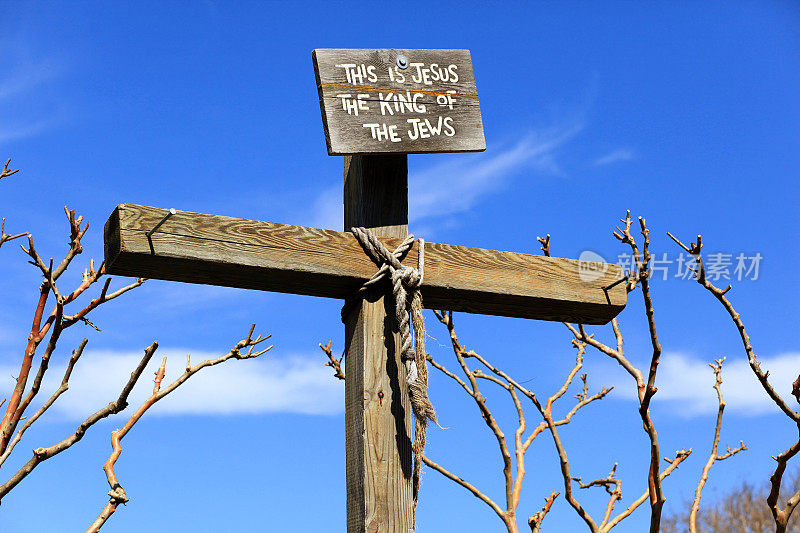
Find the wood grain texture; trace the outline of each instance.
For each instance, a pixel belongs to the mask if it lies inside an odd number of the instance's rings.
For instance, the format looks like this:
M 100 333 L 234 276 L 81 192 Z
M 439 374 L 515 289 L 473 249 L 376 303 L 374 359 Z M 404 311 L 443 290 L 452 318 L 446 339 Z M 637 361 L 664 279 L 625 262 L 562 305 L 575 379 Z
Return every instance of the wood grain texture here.
M 347 504 L 347 533 L 373 533 L 410 532 L 414 530 L 412 486 L 412 412 L 408 396 L 404 368 L 400 359 L 399 341 L 393 316 L 391 299 L 381 298 L 354 306 L 345 320 L 345 392 Z M 370 227 L 378 236 L 403 237 L 407 234 L 407 155 L 355 156 L 345 158 L 345 181 L 344 204 L 346 225 Z
M 404 153 L 465 152 L 483 151 L 486 147 L 476 85 L 469 50 L 371 49 L 316 49 L 312 53 L 327 148 L 330 155 Z M 375 124 L 387 128 L 387 136 L 375 138 L 372 128 L 364 124 Z M 401 69 L 396 66 L 397 58 L 402 55 L 409 59 L 409 68 Z M 417 131 L 414 120 L 419 120 L 423 130 Z M 411 103 L 404 106 L 403 97 Z M 394 128 L 394 135 L 389 135 L 390 128 Z
M 376 268 L 350 233 L 180 211 L 165 222 L 148 242 L 146 234 L 167 213 L 164 209 L 123 203 L 114 210 L 106 225 L 106 263 L 109 273 L 195 283 L 219 285 L 344 299 L 375 272 Z M 597 271 L 596 279 L 582 281 L 579 261 L 426 242 L 425 280 L 421 291 L 426 307 L 474 313 L 591 324 L 605 324 L 625 307 L 626 295 L 621 268 L 617 265 L 591 263 Z M 417 248 L 416 244 L 405 260 L 408 265 L 417 266 Z M 401 242 L 400 238 L 387 238 L 384 243 L 392 250 Z

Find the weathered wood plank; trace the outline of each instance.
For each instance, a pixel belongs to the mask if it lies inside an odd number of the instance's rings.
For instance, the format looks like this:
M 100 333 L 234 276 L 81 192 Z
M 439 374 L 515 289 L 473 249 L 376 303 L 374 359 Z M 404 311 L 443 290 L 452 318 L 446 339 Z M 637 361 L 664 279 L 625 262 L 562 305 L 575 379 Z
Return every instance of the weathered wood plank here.
M 482 151 L 486 148 L 478 97 L 469 50 L 381 49 L 317 49 L 312 52 L 327 147 L 330 155 L 396 153 L 465 152 Z M 398 66 L 399 56 L 408 59 L 406 69 Z
M 106 225 L 106 264 L 109 272 L 115 274 L 338 298 L 343 299 L 375 272 L 376 268 L 350 233 L 180 211 L 165 222 L 152 237 L 152 247 L 146 235 L 165 215 L 166 209 L 127 204 L 116 207 Z M 625 307 L 626 294 L 619 265 L 589 263 L 595 274 L 582 279 L 579 261 L 426 242 L 425 280 L 422 290 L 425 307 L 485 314 L 597 324 L 606 323 Z M 415 244 L 405 261 L 416 267 L 417 251 Z M 402 239 L 386 239 L 387 246 L 393 249 Z
M 412 485 L 411 410 L 407 390 L 404 367 L 400 359 L 399 338 L 392 315 L 392 302 L 382 297 L 374 301 L 364 301 L 352 307 L 345 321 L 345 386 L 347 521 L 347 533 L 379 533 L 408 532 L 414 530 Z M 345 157 L 345 225 L 370 227 L 379 236 L 404 237 L 407 233 L 407 156 L 403 155 Z

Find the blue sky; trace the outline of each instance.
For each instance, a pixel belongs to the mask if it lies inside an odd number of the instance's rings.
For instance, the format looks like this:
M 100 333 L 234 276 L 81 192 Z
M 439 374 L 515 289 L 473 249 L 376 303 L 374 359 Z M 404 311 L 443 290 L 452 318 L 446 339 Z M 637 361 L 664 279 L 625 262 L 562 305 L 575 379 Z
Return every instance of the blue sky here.
M 758 278 L 739 281 L 729 295 L 747 324 L 756 349 L 783 392 L 800 367 L 800 344 L 793 333 L 798 323 L 798 176 L 800 169 L 800 8 L 791 2 L 682 3 L 492 3 L 368 5 L 349 3 L 208 3 L 0 3 L 4 33 L 0 45 L 0 153 L 23 171 L 1 183 L 0 208 L 10 231 L 32 231 L 41 254 L 58 256 L 66 247 L 65 203 L 92 224 L 73 278 L 89 257 L 102 257 L 102 226 L 115 204 L 135 203 L 340 230 L 342 161 L 326 153 L 311 60 L 312 48 L 470 48 L 488 145 L 485 154 L 410 155 L 411 231 L 431 241 L 538 254 L 537 235 L 551 234 L 553 255 L 576 258 L 587 249 L 613 262 L 623 250 L 610 233 L 626 209 L 647 218 L 656 257 L 679 255 L 666 230 L 688 241 L 702 232 L 708 253 L 762 255 Z M 20 445 L 18 461 L 27 460 L 28 449 L 52 444 L 73 430 L 77 419 L 109 402 L 142 349 L 157 339 L 177 372 L 187 351 L 196 359 L 228 350 L 254 321 L 277 345 L 266 357 L 213 369 L 164 401 L 127 436 L 117 472 L 132 501 L 107 524 L 108 531 L 345 531 L 343 388 L 324 365 L 316 343 L 329 340 L 341 351 L 340 301 L 152 281 L 94 314 L 103 334 L 76 327 L 61 339 L 56 368 L 84 334 L 90 341 L 69 393 Z M 722 308 L 695 283 L 674 278 L 674 263 L 666 281 L 654 280 L 653 290 L 664 358 L 652 411 L 665 455 L 689 446 L 695 452 L 665 484 L 668 512 L 689 498 L 709 451 L 715 408 L 709 360 L 727 355 L 724 390 L 729 402 L 721 441 L 745 441 L 751 450 L 714 467 L 706 493 L 708 501 L 734 483 L 767 479 L 774 455 L 793 442 L 792 426 L 759 392 L 733 327 Z M 78 531 L 91 522 L 107 500 L 102 464 L 109 453 L 109 432 L 124 422 L 121 417 L 96 426 L 76 448 L 44 464 L 2 502 L 3 532 Z M 592 387 L 616 386 L 610 397 L 585 409 L 563 433 L 574 473 L 588 479 L 602 477 L 616 461 L 627 503 L 644 491 L 648 452 L 627 374 L 591 350 L 585 364 Z M 574 359 L 569 333 L 561 324 L 458 314 L 457 323 L 463 342 L 524 380 L 542 397 L 554 391 Z M 496 498 L 501 498 L 500 457 L 473 404 L 451 383 L 434 374 L 430 391 L 445 430 L 430 431 L 429 454 Z M 0 393 L 10 389 L 33 312 L 39 278 L 15 246 L 6 245 L 0 256 Z M 425 472 L 418 531 L 494 531 L 502 526 L 488 507 L 435 472 Z M 552 442 L 543 433 L 529 452 L 527 481 L 519 509 L 522 523 L 561 482 Z M 620 317 L 631 360 L 642 368 L 650 357 L 646 323 L 638 290 Z M 584 526 L 560 497 L 546 523 L 546 531 L 576 531 Z M 452 366 L 444 331 L 429 314 L 429 350 Z M 488 395 L 502 421 L 513 425 L 511 407 L 498 390 Z M 619 531 L 641 531 L 649 513 L 643 509 L 617 527 Z M 603 495 L 580 494 L 597 516 Z

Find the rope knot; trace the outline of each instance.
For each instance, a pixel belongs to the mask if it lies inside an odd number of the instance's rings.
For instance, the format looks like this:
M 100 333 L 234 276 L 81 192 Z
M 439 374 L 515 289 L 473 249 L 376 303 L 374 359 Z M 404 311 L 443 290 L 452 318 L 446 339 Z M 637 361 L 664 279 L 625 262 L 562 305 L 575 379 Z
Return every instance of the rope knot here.
M 406 368 L 406 380 L 413 413 L 416 419 L 416 428 L 413 449 L 415 453 L 414 476 L 414 498 L 416 503 L 418 495 L 422 458 L 426 437 L 427 420 L 436 422 L 436 414 L 428 396 L 427 354 L 424 343 L 424 320 L 422 312 L 422 300 L 420 288 L 424 278 L 424 240 L 419 239 L 418 268 L 406 266 L 401 263 L 413 245 L 415 238 L 409 234 L 394 252 L 390 252 L 369 229 L 354 227 L 351 231 L 365 252 L 380 269 L 358 289 L 358 296 L 362 297 L 378 283 L 385 279 L 390 279 L 395 307 L 395 318 L 400 338 L 400 357 Z M 342 309 L 343 320 L 352 307 L 354 302 L 350 301 Z
M 394 269 L 392 273 L 392 278 L 393 284 L 398 280 L 402 282 L 407 291 L 412 291 L 416 290 L 421 286 L 423 277 L 419 269 L 401 265 L 400 269 Z

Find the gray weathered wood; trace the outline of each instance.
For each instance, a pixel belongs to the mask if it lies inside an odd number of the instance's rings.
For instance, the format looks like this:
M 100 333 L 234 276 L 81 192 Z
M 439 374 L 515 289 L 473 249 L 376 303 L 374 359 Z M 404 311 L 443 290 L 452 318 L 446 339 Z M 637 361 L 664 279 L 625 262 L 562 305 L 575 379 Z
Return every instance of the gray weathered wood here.
M 414 528 L 412 487 L 411 410 L 408 396 L 404 368 L 400 359 L 399 339 L 391 312 L 393 304 L 390 299 L 380 298 L 353 306 L 345 320 L 345 361 L 347 378 L 345 382 L 347 533 L 372 533 L 411 532 Z M 370 227 L 380 237 L 404 237 L 407 233 L 407 155 L 345 157 L 345 189 L 344 193 L 345 225 Z
M 317 49 L 312 52 L 327 147 L 330 155 L 396 153 L 461 152 L 483 151 L 486 147 L 478 97 L 469 50 L 381 49 Z M 386 129 L 387 137 L 373 138 L 373 128 L 364 124 L 374 124 Z M 409 65 L 405 70 L 397 67 L 397 58 L 402 55 L 408 58 Z M 423 128 L 421 133 L 416 130 L 415 123 Z M 409 103 L 404 105 L 401 99 L 406 99 Z M 381 99 L 390 103 L 381 105 Z
M 179 211 L 167 220 L 149 240 L 146 235 L 164 216 L 166 209 L 126 204 L 115 209 L 106 225 L 106 266 L 108 273 L 337 298 L 345 298 L 375 272 L 376 268 L 350 233 Z M 626 294 L 620 266 L 597 263 L 588 264 L 596 271 L 596 279 L 581 280 L 580 261 L 425 242 L 425 279 L 422 290 L 425 307 L 486 314 L 597 324 L 606 323 L 625 307 Z M 404 261 L 408 264 L 417 266 L 417 245 Z M 393 250 L 402 239 L 390 238 L 384 241 Z

